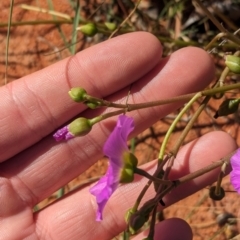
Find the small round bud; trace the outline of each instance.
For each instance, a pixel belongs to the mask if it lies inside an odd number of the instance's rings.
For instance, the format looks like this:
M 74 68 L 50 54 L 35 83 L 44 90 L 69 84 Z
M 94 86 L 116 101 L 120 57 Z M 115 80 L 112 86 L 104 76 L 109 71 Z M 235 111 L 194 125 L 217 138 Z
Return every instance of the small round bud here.
M 92 127 L 92 125 L 90 121 L 91 120 L 89 120 L 85 118 L 81 117 L 74 120 L 74 121 L 69 124 L 68 128 L 70 133 L 71 133 L 75 136 L 83 136 L 87 134 L 91 131 Z
M 225 63 L 226 65 L 233 73 L 240 74 L 240 57 L 239 57 L 232 55 L 227 55 L 226 58 Z
M 117 25 L 114 23 L 108 22 L 103 23 L 105 24 L 105 26 L 109 29 L 107 30 L 114 31 L 116 29 Z
M 74 87 L 76 88 L 72 88 L 68 93 L 71 98 L 76 102 L 83 102 L 85 99 L 85 97 L 87 93 L 85 89 L 78 87 Z
M 76 29 L 79 30 L 83 33 L 83 34 L 87 36 L 92 37 L 98 32 L 98 30 L 95 24 L 93 23 L 88 23 L 86 24 L 81 26 Z
M 223 199 L 225 195 L 225 192 L 223 188 L 221 187 L 220 186 L 220 191 L 218 195 L 216 192 L 216 186 L 212 186 L 209 190 L 209 197 L 216 201 L 219 201 Z
M 219 107 L 219 108 L 214 116 L 214 118 L 218 118 L 220 116 L 226 116 L 230 114 L 235 113 L 238 109 L 239 104 L 240 100 L 240 99 L 226 99 L 228 100 L 224 100 Z

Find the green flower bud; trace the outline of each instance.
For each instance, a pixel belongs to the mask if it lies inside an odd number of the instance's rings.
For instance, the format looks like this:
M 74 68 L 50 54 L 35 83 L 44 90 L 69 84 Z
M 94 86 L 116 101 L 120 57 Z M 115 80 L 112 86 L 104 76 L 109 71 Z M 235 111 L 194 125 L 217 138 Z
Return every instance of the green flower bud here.
M 226 65 L 233 73 L 240 74 L 240 57 L 239 57 L 232 55 L 227 55 L 226 58 L 225 63 Z
M 218 118 L 220 116 L 226 116 L 230 114 L 235 113 L 238 109 L 239 104 L 240 102 L 240 98 L 238 99 L 228 99 L 223 101 L 219 107 L 219 108 L 214 116 L 214 118 Z
M 225 195 L 225 192 L 223 188 L 221 186 L 220 189 L 220 193 L 218 194 L 216 194 L 216 186 L 212 186 L 209 190 L 209 197 L 216 201 L 219 201 L 223 199 Z
M 133 181 L 134 179 L 134 170 L 136 167 L 138 163 L 138 161 L 136 157 L 131 152 L 126 151 L 123 155 L 123 160 L 124 166 L 123 164 L 122 170 L 120 174 L 120 183 L 129 183 Z
M 108 22 L 103 23 L 105 24 L 105 26 L 109 29 L 107 30 L 114 31 L 117 27 L 118 26 L 114 23 Z
M 74 121 L 70 123 L 68 127 L 69 131 L 70 132 L 75 136 L 82 136 L 86 135 L 90 132 L 92 128 L 92 125 L 90 121 L 91 120 L 81 117 L 74 120 Z
M 83 33 L 83 34 L 87 36 L 92 37 L 98 32 L 98 30 L 95 24 L 93 23 L 88 23 L 86 24 L 81 26 L 76 29 L 79 30 Z
M 73 100 L 76 102 L 83 102 L 85 99 L 85 97 L 87 93 L 85 89 L 78 87 L 74 87 L 76 88 L 72 88 L 68 93 L 69 95 L 72 99 Z

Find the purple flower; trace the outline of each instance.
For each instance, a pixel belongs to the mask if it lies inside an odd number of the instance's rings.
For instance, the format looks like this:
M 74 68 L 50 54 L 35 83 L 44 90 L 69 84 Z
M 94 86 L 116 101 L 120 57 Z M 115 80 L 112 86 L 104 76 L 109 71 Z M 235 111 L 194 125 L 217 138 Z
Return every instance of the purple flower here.
M 56 141 L 60 141 L 64 139 L 67 140 L 72 138 L 75 136 L 70 132 L 69 131 L 68 126 L 64 126 L 64 127 L 58 130 L 53 136 L 54 137 Z
M 240 147 L 232 157 L 231 156 L 230 162 L 232 167 L 232 171 L 230 173 L 230 179 L 231 183 L 236 191 L 240 194 Z
M 96 218 L 97 222 L 102 220 L 102 213 L 105 206 L 108 200 L 116 189 L 118 185 L 120 180 L 120 176 L 123 165 L 123 156 L 124 152 L 128 151 L 127 141 L 128 135 L 134 130 L 134 125 L 133 118 L 128 117 L 124 115 L 120 115 L 118 119 L 117 124 L 113 131 L 110 135 L 105 144 L 103 150 L 104 154 L 109 158 L 109 166 L 107 171 L 105 175 L 90 189 L 90 193 L 95 196 L 98 206 L 97 214 Z

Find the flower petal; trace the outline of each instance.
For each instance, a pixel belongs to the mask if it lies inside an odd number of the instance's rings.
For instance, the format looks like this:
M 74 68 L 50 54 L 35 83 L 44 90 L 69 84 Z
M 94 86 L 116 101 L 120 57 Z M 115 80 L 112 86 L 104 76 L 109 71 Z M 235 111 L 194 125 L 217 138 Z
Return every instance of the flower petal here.
M 240 194 L 240 147 L 232 157 L 231 156 L 230 162 L 232 167 L 232 171 L 230 173 L 230 180 L 235 190 Z
M 118 178 L 118 171 L 115 171 L 115 173 L 114 173 L 114 169 L 110 164 L 106 174 L 97 182 L 98 183 L 91 188 L 90 189 L 90 193 L 96 197 L 97 205 L 98 203 L 98 208 L 97 212 L 96 221 L 100 221 L 104 218 L 102 218 L 102 213 L 105 206 L 108 200 L 116 189 L 119 183 Z
M 112 161 L 116 163 L 117 165 L 118 160 L 122 158 L 122 156 L 123 152 L 128 150 L 127 141 L 128 135 L 133 131 L 134 127 L 134 123 L 133 118 L 128 117 L 124 115 L 120 115 L 118 119 L 117 124 L 113 131 L 107 140 L 104 146 L 103 151 L 105 155 L 109 157 L 111 162 L 111 157 L 112 158 L 114 159 Z
M 64 126 L 64 127 L 60 129 L 54 134 L 53 133 L 53 137 L 54 137 L 56 141 L 60 141 L 64 139 L 67 140 L 73 138 L 74 136 L 73 134 L 69 132 L 68 127 L 69 126 Z
M 94 195 L 96 199 L 98 206 L 96 221 L 102 221 L 102 213 L 105 206 L 108 200 L 116 189 L 119 183 L 120 173 L 121 169 L 123 165 L 123 155 L 125 151 L 128 151 L 127 140 L 129 134 L 134 128 L 134 124 L 133 119 L 128 117 L 124 115 L 120 115 L 118 119 L 117 124 L 112 133 L 111 133 L 104 146 L 104 154 L 109 157 L 109 166 L 107 171 L 105 175 L 90 189 L 90 193 Z

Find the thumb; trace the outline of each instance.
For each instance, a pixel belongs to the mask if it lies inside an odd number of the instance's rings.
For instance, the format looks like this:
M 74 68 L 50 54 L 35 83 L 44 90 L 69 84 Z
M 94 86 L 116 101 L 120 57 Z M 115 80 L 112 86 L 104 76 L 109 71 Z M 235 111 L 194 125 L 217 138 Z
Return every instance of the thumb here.
M 172 218 L 163 221 L 155 225 L 155 229 L 154 240 L 179 240 L 180 238 L 184 240 L 192 240 L 193 236 L 192 231 L 188 223 L 182 219 L 178 218 Z M 146 230 L 141 233 L 132 240 L 141 240 L 147 237 L 149 230 Z

